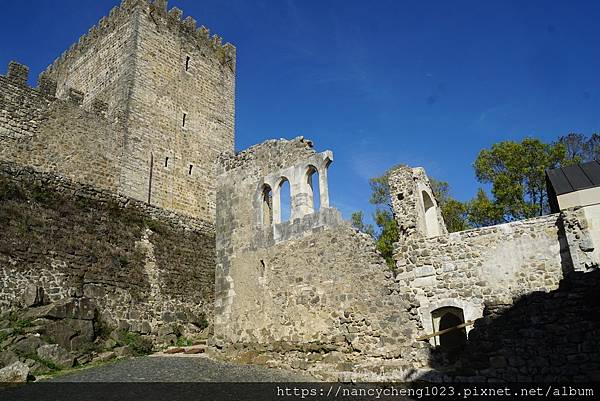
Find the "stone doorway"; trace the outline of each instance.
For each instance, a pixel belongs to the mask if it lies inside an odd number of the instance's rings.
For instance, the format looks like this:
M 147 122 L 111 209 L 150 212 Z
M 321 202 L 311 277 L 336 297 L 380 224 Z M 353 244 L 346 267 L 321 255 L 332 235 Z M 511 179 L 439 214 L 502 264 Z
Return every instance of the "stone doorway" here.
M 456 307 L 442 307 L 432 312 L 432 316 L 434 331 L 437 332 L 453 328 L 465 323 L 463 309 Z M 464 345 L 467 340 L 467 336 L 465 327 L 461 327 L 447 332 L 435 337 L 435 345 L 439 346 L 444 349 L 455 349 Z

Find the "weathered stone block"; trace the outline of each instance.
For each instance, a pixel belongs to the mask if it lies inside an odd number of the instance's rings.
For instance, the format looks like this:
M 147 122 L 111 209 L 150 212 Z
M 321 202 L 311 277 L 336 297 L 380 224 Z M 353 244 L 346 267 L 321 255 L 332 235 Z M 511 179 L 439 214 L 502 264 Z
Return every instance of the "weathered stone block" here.
M 25 307 L 34 307 L 40 305 L 43 301 L 43 288 L 34 284 L 29 284 L 23 292 L 21 299 L 21 304 Z
M 11 348 L 16 353 L 21 355 L 34 354 L 39 347 L 46 343 L 38 337 L 34 336 L 30 336 L 22 339 L 14 344 Z
M 426 277 L 435 275 L 435 268 L 432 266 L 428 265 L 424 265 L 424 266 L 417 267 L 414 269 L 414 273 L 417 278 L 422 277 Z
M 0 369 L 0 383 L 19 383 L 26 382 L 30 371 L 29 367 L 25 364 L 21 362 L 17 361 L 6 367 Z
M 424 277 L 416 278 L 416 279 L 412 281 L 411 285 L 416 288 L 425 287 L 435 287 L 437 283 L 437 280 L 435 276 L 432 276 L 428 277 Z
M 44 360 L 51 362 L 57 366 L 61 368 L 69 368 L 73 366 L 75 360 L 74 356 L 64 349 L 57 344 L 50 345 L 43 345 L 37 349 L 37 355 Z

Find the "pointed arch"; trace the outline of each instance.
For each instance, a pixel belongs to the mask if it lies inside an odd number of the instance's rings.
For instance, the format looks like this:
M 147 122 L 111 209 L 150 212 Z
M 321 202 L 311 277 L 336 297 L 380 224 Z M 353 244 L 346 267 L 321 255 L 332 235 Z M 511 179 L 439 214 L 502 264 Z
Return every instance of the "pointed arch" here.
M 437 209 L 435 204 L 432 198 L 427 191 L 423 190 L 421 194 L 424 209 L 424 213 L 425 233 L 427 237 L 434 237 L 440 235 L 440 230 L 439 223 L 437 217 Z
M 320 175 L 318 169 L 312 165 L 308 165 L 306 173 L 306 177 L 308 204 L 308 209 L 309 213 L 314 213 L 320 210 L 321 204 L 321 192 Z

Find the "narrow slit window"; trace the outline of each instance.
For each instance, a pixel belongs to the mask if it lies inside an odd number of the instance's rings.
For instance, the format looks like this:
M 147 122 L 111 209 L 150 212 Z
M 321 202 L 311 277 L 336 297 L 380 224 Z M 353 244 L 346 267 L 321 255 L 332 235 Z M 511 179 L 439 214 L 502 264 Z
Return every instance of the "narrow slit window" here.
M 193 165 L 190 164 L 189 166 L 189 170 L 188 174 L 191 175 L 192 175 L 193 169 Z
M 168 167 L 169 159 L 169 157 L 166 157 L 165 160 L 165 165 L 163 166 Z
M 188 56 L 186 58 L 185 67 L 185 71 L 189 71 L 190 64 L 191 58 L 192 57 Z
M 187 114 L 185 113 L 183 113 L 182 123 L 182 127 L 185 127 L 186 123 Z

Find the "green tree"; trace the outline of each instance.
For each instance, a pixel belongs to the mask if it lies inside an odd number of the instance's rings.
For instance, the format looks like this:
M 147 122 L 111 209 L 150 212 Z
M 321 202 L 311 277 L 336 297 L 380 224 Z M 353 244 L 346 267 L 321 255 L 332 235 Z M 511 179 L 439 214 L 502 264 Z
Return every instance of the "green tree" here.
M 377 208 L 374 213 L 374 219 L 376 224 L 379 228 L 379 233 L 376 238 L 376 247 L 385 259 L 388 265 L 393 269 L 395 269 L 395 261 L 393 257 L 394 253 L 394 245 L 398 240 L 399 237 L 398 232 L 398 228 L 395 220 L 392 211 L 381 208 Z
M 600 161 L 600 134 L 596 133 L 594 133 L 587 142 L 588 160 L 596 160 Z
M 467 218 L 469 226 L 474 227 L 483 227 L 503 223 L 504 219 L 502 208 L 495 204 L 487 195 L 484 190 L 480 188 L 477 193 L 474 199 L 469 202 L 466 206 L 467 212 Z
M 395 262 L 393 256 L 393 244 L 398 241 L 398 230 L 397 225 L 393 216 L 389 184 L 388 180 L 391 172 L 397 168 L 404 166 L 402 165 L 397 165 L 387 170 L 381 177 L 375 177 L 370 179 L 371 194 L 370 203 L 376 207 L 373 217 L 378 229 L 377 235 L 375 236 L 376 242 L 376 247 L 385 259 L 388 265 L 393 269 L 395 268 Z
M 439 181 L 430 177 L 430 181 L 433 193 L 439 205 L 443 219 L 449 232 L 456 232 L 465 230 L 471 228 L 467 219 L 468 211 L 468 204 L 459 201 L 453 198 L 450 194 L 450 187 L 448 183 L 444 181 Z
M 487 211 L 492 214 L 487 216 L 478 215 L 478 225 L 483 221 L 496 221 L 500 212 L 501 220 L 507 222 L 541 215 L 549 210 L 548 206 L 545 182 L 545 170 L 549 168 L 555 168 L 566 161 L 566 146 L 560 143 L 548 144 L 532 138 L 525 138 L 522 142 L 504 141 L 492 145 L 491 149 L 485 149 L 480 152 L 474 164 L 476 175 L 480 182 L 491 184 L 494 208 L 484 207 L 480 208 L 477 213 Z M 485 201 L 479 192 L 475 201 L 485 205 Z
M 593 134 L 588 138 L 582 134 L 578 133 L 569 133 L 568 135 L 559 137 L 558 143 L 565 146 L 566 154 L 566 163 L 571 164 L 576 163 L 587 162 L 593 160 L 600 160 L 600 135 L 596 133 Z
M 374 228 L 372 224 L 365 224 L 363 220 L 363 213 L 362 211 L 358 211 L 353 213 L 352 212 L 351 219 L 352 226 L 360 231 L 368 234 L 372 236 L 373 237 L 375 237 L 375 232 Z

